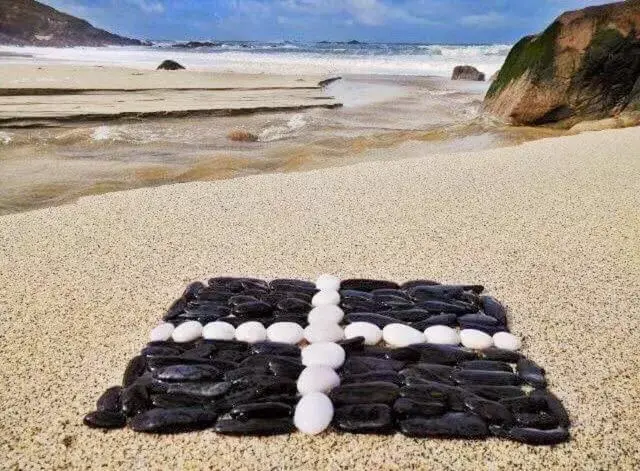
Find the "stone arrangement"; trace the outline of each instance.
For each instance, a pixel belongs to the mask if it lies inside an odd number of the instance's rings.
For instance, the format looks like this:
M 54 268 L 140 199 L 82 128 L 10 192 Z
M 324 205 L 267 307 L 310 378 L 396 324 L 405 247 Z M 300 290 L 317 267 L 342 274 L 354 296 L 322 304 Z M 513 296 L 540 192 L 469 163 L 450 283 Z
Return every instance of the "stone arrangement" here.
M 415 280 L 400 285 L 391 281 L 360 279 L 343 280 L 324 274 L 314 282 L 288 279 L 264 280 L 249 278 L 218 277 L 190 284 L 166 312 L 162 323 L 151 331 L 148 344 L 128 363 L 121 386 L 109 387 L 97 401 L 97 409 L 84 417 L 86 426 L 109 429 L 128 426 L 139 432 L 171 433 L 210 428 L 221 434 L 268 435 L 298 432 L 317 435 L 330 427 L 342 433 L 401 433 L 410 437 L 436 437 L 481 439 L 494 436 L 534 445 L 552 445 L 569 440 L 569 418 L 561 402 L 546 387 L 545 370 L 519 353 L 520 340 L 509 332 L 505 307 L 478 285 L 444 285 L 428 280 Z

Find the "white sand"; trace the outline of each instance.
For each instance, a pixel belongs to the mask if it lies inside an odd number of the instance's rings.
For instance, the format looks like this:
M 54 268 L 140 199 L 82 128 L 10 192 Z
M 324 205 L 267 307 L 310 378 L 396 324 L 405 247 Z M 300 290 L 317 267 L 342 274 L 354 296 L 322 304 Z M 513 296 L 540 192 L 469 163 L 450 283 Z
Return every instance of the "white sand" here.
M 7 469 L 95 468 L 126 469 L 510 469 L 638 469 L 640 465 L 640 354 L 640 131 L 628 129 L 540 141 L 517 147 L 482 152 L 367 164 L 302 173 L 261 176 L 207 183 L 191 183 L 84 198 L 76 204 L 0 217 L 0 467 Z M 509 305 L 513 331 L 524 336 L 524 352 L 547 368 L 551 389 L 564 401 L 573 422 L 571 443 L 552 448 L 535 448 L 495 439 L 482 442 L 407 439 L 402 436 L 356 436 L 328 433 L 314 438 L 297 434 L 269 439 L 220 437 L 210 431 L 173 436 L 146 436 L 126 430 L 105 433 L 83 427 L 81 419 L 106 387 L 119 382 L 127 360 L 142 346 L 149 331 L 188 281 L 225 273 L 270 278 L 284 276 L 311 278 L 322 272 L 400 280 L 426 276 L 446 282 L 483 282 L 490 292 Z M 421 155 L 418 145 L 396 148 L 397 155 Z

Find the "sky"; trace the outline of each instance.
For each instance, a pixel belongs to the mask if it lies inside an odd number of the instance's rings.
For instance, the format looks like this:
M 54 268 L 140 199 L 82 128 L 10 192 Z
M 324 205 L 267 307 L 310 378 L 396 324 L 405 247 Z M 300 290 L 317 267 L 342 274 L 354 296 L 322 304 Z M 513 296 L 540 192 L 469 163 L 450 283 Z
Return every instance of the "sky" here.
M 351 39 L 373 42 L 408 42 L 462 44 L 481 43 L 511 43 L 523 36 L 540 31 L 562 12 L 608 2 L 595 0 L 312 0 L 40 0 L 54 8 L 86 19 L 96 26 L 120 34 L 143 39 L 198 40 L 318 41 L 323 40 L 346 41 Z

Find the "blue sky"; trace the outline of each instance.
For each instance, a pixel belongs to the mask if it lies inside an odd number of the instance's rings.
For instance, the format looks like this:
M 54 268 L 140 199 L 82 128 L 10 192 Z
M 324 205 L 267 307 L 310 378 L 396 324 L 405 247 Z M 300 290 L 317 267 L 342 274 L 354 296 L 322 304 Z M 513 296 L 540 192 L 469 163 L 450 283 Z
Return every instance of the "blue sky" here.
M 512 42 L 524 35 L 539 31 L 562 11 L 608 2 L 594 0 L 333 0 L 43 0 L 43 2 L 68 13 L 85 18 L 95 25 L 118 33 L 140 38 L 160 39 L 279 40 L 346 40 L 355 39 L 363 41 L 444 43 L 489 43 Z

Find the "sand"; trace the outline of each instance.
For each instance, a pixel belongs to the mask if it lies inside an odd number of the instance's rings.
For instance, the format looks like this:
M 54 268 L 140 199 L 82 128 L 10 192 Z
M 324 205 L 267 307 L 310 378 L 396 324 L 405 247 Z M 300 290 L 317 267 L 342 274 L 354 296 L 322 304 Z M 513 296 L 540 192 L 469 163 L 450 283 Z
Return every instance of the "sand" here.
M 517 147 L 457 155 L 435 155 L 409 160 L 368 163 L 347 167 L 128 191 L 81 199 L 75 204 L 0 217 L 0 467 L 7 469 L 99 468 L 116 469 L 527 469 L 638 469 L 640 465 L 640 357 L 636 351 L 640 341 L 640 142 L 639 129 L 625 129 L 538 141 Z M 564 401 L 573 422 L 571 443 L 551 448 L 536 448 L 496 439 L 481 442 L 409 439 L 402 436 L 356 436 L 327 433 L 313 438 L 298 434 L 272 438 L 225 438 L 208 431 L 175 436 L 147 436 L 124 430 L 105 433 L 84 427 L 80 422 L 104 388 L 119 382 L 127 360 L 142 346 L 149 331 L 188 281 L 221 274 L 239 274 L 269 278 L 284 276 L 311 278 L 322 272 L 403 280 L 425 276 L 447 282 L 479 282 L 510 307 L 512 330 L 524 337 L 524 353 L 546 367 L 551 389 Z M 420 144 L 385 151 L 407 156 L 420 156 Z

